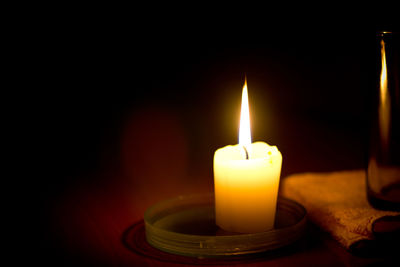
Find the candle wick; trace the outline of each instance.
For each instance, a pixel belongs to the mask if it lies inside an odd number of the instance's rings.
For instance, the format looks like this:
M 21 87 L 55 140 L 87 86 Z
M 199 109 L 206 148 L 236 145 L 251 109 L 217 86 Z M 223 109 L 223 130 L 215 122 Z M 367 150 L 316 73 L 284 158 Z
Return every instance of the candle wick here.
M 245 152 L 246 156 L 246 160 L 250 159 L 249 158 L 249 154 L 245 146 L 243 146 L 243 148 Z

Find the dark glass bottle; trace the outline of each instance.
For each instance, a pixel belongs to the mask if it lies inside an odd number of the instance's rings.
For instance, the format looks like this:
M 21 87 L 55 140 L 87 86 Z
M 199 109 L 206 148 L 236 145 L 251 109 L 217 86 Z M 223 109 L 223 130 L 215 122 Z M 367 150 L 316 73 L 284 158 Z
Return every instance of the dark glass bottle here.
M 380 32 L 378 36 L 377 48 L 379 55 L 379 81 L 373 94 L 370 143 L 369 146 L 369 157 L 367 173 L 367 194 L 369 203 L 376 208 L 387 210 L 400 210 L 400 85 L 399 52 L 400 48 L 399 37 L 399 33 L 387 32 Z

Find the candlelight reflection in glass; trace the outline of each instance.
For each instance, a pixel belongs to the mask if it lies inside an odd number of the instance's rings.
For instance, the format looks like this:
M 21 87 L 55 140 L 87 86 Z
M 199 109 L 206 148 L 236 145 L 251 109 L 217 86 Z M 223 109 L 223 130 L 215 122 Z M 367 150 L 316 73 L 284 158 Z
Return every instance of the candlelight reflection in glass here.
M 380 32 L 378 36 L 379 44 L 379 63 L 380 68 L 379 77 L 379 83 L 373 95 L 374 99 L 372 114 L 373 114 L 369 152 L 369 158 L 367 174 L 367 187 L 368 199 L 371 205 L 379 209 L 400 210 L 400 87 L 399 50 L 400 46 L 399 39 L 399 33 L 385 32 Z

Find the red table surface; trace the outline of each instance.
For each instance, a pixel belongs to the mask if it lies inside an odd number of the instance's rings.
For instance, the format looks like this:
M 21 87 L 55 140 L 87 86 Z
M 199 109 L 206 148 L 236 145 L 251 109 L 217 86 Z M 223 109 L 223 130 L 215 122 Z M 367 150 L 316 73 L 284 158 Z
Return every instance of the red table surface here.
M 189 183 L 174 183 L 172 187 L 168 182 L 160 184 L 144 183 L 135 186 L 142 189 L 137 192 L 132 184 L 120 174 L 111 172 L 95 175 L 84 183 L 80 182 L 68 188 L 49 207 L 48 214 L 49 224 L 47 245 L 50 249 L 52 256 L 48 258 L 49 248 L 42 250 L 43 256 L 52 264 L 83 265 L 90 264 L 150 266 L 220 265 L 261 266 L 267 265 L 276 266 L 291 266 L 295 265 L 306 266 L 312 265 L 335 266 L 360 266 L 373 263 L 385 262 L 389 259 L 371 258 L 363 258 L 352 255 L 341 247 L 325 233 L 309 222 L 306 233 L 303 238 L 291 246 L 254 257 L 230 259 L 200 259 L 169 254 L 154 249 L 145 241 L 143 215 L 145 209 L 158 201 L 182 194 L 203 193 L 212 191 L 212 184 L 194 180 Z

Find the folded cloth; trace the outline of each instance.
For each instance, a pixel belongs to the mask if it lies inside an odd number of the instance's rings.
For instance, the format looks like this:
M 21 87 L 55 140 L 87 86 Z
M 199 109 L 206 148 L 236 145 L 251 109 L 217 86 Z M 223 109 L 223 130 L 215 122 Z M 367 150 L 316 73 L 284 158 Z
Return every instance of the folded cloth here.
M 285 197 L 295 200 L 302 204 L 307 210 L 309 220 L 317 225 L 325 231 L 331 234 L 343 247 L 356 254 L 375 254 L 378 250 L 382 252 L 391 247 L 390 243 L 394 240 L 400 245 L 399 233 L 400 229 L 400 212 L 378 210 L 369 205 L 366 194 L 366 182 L 365 171 L 359 170 L 347 171 L 325 173 L 309 173 L 292 175 L 283 179 L 280 194 Z

